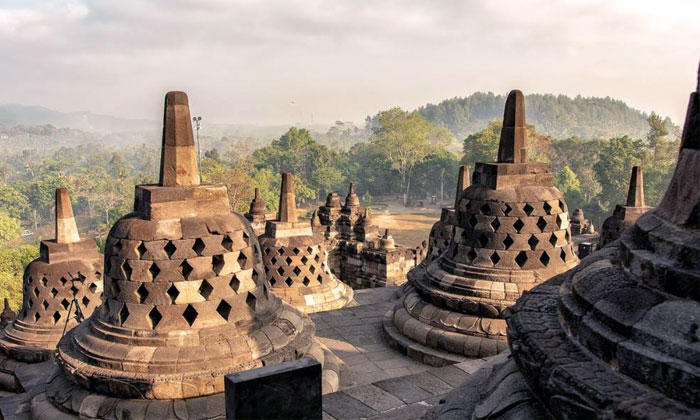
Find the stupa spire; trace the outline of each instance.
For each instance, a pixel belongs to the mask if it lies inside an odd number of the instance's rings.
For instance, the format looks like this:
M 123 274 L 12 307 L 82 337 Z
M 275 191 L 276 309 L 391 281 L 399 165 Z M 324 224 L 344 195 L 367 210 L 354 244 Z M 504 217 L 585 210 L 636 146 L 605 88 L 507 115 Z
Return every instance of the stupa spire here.
M 80 241 L 80 239 L 71 204 L 68 190 L 64 188 L 57 188 L 55 192 L 55 239 L 57 243 L 71 243 Z
M 458 206 L 459 200 L 463 191 L 470 186 L 469 169 L 467 165 L 464 165 L 459 168 L 455 199 L 455 205 L 454 203 L 455 210 Z
M 643 176 L 643 171 L 641 166 L 633 166 L 632 171 L 629 188 L 627 199 L 626 206 L 631 207 L 644 207 L 645 205 L 644 195 Z
M 524 97 L 521 91 L 517 90 L 513 90 L 508 95 L 505 107 L 503 123 L 499 145 L 498 158 L 498 163 L 525 163 L 528 161 L 527 156 L 527 143 L 525 118 Z
M 282 175 L 282 179 L 279 206 L 278 220 L 281 222 L 296 222 L 298 221 L 296 212 L 295 199 L 292 174 L 285 171 Z
M 160 178 L 159 184 L 166 187 L 181 186 L 196 186 L 200 184 L 200 175 L 197 160 L 192 128 L 192 124 L 187 96 L 185 92 L 173 91 L 166 94 L 165 101 Z
M 356 193 L 355 190 L 354 183 L 350 181 L 349 191 L 347 197 L 346 195 L 345 207 L 356 207 L 360 205 L 359 198 Z
M 700 67 L 698 73 L 698 79 L 696 89 L 696 91 L 691 93 L 681 140 L 681 149 L 700 149 Z

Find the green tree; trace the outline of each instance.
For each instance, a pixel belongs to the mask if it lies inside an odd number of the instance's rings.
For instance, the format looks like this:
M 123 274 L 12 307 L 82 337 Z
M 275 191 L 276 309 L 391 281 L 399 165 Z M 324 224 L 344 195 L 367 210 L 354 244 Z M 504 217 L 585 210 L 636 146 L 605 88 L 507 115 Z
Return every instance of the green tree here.
M 19 220 L 10 216 L 4 211 L 0 211 L 0 243 L 11 241 L 17 238 L 21 235 L 22 231 L 21 225 Z
M 647 156 L 647 152 L 644 148 L 641 140 L 634 140 L 626 136 L 610 139 L 603 148 L 600 154 L 600 160 L 593 165 L 595 171 L 595 175 L 602 188 L 598 198 L 600 205 L 604 212 L 609 213 L 613 206 L 625 198 L 628 188 L 630 174 L 633 166 L 641 164 Z
M 396 107 L 378 114 L 377 123 L 369 140 L 371 144 L 378 148 L 393 169 L 401 175 L 401 185 L 403 193 L 404 204 L 406 204 L 410 193 L 411 177 L 414 166 L 425 160 L 428 155 L 445 147 L 452 142 L 453 138 L 450 132 L 431 123 L 420 115 L 417 111 L 408 112 Z
M 29 209 L 29 202 L 26 196 L 15 189 L 8 185 L 0 185 L 0 211 L 7 213 L 10 217 L 19 218 L 23 216 Z

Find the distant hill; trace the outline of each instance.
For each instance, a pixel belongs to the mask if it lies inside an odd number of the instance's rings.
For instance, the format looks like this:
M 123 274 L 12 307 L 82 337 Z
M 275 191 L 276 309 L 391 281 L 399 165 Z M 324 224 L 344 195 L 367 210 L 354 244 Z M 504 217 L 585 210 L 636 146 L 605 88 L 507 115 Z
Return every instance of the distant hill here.
M 647 114 L 630 107 L 623 101 L 607 97 L 603 98 L 578 96 L 574 98 L 563 95 L 541 94 L 526 95 L 526 118 L 528 123 L 534 125 L 539 133 L 558 138 L 577 136 L 583 138 L 607 138 L 623 135 L 639 138 L 644 137 L 648 131 Z M 445 100 L 437 104 L 428 104 L 417 109 L 424 117 L 451 130 L 459 140 L 486 127 L 488 121 L 502 119 L 505 100 L 505 96 L 491 93 L 478 92 L 466 97 L 457 97 Z M 669 128 L 676 127 L 668 118 Z
M 28 106 L 12 104 L 0 105 L 0 127 L 8 127 L 20 125 L 28 126 L 39 125 L 50 125 L 60 128 L 70 128 L 90 132 L 103 133 L 144 131 L 158 128 L 160 122 L 144 120 L 119 118 L 112 116 L 96 114 L 89 112 L 61 112 L 38 106 Z

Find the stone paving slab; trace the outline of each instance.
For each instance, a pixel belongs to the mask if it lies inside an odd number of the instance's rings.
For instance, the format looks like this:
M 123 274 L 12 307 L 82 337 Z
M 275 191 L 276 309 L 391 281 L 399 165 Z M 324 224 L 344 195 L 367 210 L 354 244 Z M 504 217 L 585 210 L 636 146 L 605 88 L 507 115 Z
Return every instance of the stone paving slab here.
M 463 382 L 490 359 L 468 359 L 449 366 L 433 367 L 419 362 L 392 348 L 383 337 L 382 326 L 384 315 L 396 302 L 398 288 L 358 289 L 354 297 L 358 305 L 337 310 L 312 314 L 312 318 L 316 325 L 318 339 L 342 359 L 353 374 L 354 386 L 323 397 L 323 420 L 378 419 L 419 419 L 430 409 L 442 403 L 444 395 Z

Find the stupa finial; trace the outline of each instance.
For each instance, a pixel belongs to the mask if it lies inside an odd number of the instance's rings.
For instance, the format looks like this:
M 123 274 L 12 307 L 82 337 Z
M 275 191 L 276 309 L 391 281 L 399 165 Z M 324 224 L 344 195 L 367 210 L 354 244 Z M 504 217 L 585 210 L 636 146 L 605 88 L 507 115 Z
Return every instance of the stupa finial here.
M 528 161 L 527 156 L 527 143 L 525 118 L 524 97 L 521 91 L 517 90 L 513 90 L 508 95 L 505 107 L 503 123 L 499 145 L 498 158 L 498 163 L 525 163 Z
M 455 199 L 454 207 L 457 208 L 459 203 L 459 200 L 463 191 L 470 186 L 469 169 L 467 165 L 464 165 L 459 168 Z
M 187 96 L 185 92 L 174 91 L 166 93 L 164 115 L 162 146 L 160 180 L 159 185 L 168 187 L 179 186 L 196 186 L 200 184 L 200 176 L 197 159 L 192 128 L 192 124 Z
M 643 176 L 643 171 L 641 166 L 633 166 L 632 171 L 629 188 L 627 199 L 626 206 L 631 207 L 644 207 L 645 205 L 644 195 Z
M 75 220 L 69 196 L 68 190 L 64 188 L 57 188 L 55 192 L 55 239 L 57 243 L 71 243 L 80 241 L 80 238 Z
M 295 199 L 292 173 L 284 172 L 282 175 L 282 179 L 280 197 L 278 219 L 281 222 L 298 222 L 296 211 Z

